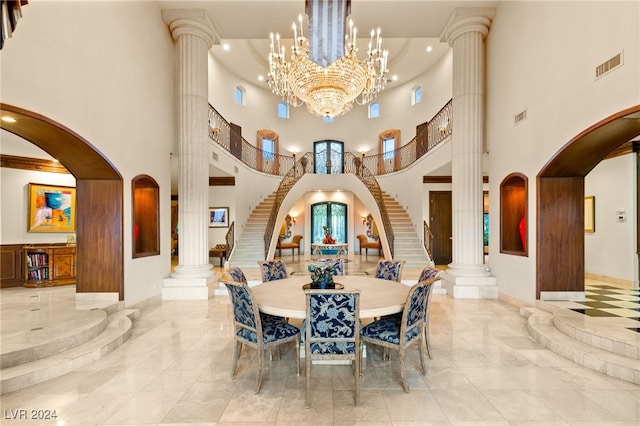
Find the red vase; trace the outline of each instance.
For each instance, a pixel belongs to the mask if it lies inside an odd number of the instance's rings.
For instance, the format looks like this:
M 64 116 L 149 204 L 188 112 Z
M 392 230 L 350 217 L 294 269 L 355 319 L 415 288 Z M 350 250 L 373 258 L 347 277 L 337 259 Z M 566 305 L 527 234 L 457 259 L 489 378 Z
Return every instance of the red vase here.
M 522 247 L 523 250 L 526 250 L 526 222 L 526 218 L 527 217 L 523 216 L 520 221 L 519 224 L 519 230 Z

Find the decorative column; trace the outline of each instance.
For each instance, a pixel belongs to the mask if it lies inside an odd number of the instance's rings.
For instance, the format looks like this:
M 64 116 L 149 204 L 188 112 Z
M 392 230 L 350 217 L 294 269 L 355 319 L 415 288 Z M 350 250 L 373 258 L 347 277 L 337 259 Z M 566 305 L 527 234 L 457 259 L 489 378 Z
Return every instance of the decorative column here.
M 483 180 L 481 164 L 483 147 L 484 103 L 484 39 L 488 33 L 496 9 L 490 8 L 459 8 L 454 12 L 444 30 L 440 40 L 448 42 L 453 49 L 453 97 L 452 168 L 453 244 L 453 260 L 443 277 L 443 283 L 449 295 L 455 298 L 496 298 L 498 294 L 496 279 L 490 276 L 488 268 L 484 265 L 483 236 Z
M 176 44 L 178 77 L 177 82 L 177 122 L 179 142 L 179 182 L 178 186 L 179 254 L 179 264 L 169 278 L 164 280 L 162 293 L 165 300 L 180 299 L 207 299 L 212 294 L 214 285 L 214 273 L 208 257 L 208 128 L 208 52 L 215 40 L 213 27 L 204 10 L 195 9 L 191 10 L 162 10 L 162 17 L 169 27 Z

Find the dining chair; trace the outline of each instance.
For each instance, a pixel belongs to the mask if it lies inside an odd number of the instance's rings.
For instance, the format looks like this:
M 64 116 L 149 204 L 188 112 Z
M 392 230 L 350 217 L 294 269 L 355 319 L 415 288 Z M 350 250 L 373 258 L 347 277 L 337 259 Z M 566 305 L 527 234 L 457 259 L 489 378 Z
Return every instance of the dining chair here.
M 247 284 L 248 282 L 246 276 L 242 270 L 238 267 L 232 267 L 228 269 L 230 270 L 224 272 L 222 281 L 224 282 L 229 280 L 238 283 L 242 283 Z M 283 317 L 267 314 L 261 312 L 260 315 L 262 321 L 282 321 L 286 320 Z
M 306 300 L 305 357 L 306 391 L 306 408 L 311 406 L 311 369 L 312 361 L 325 359 L 340 360 L 351 360 L 355 379 L 355 405 L 359 405 L 360 393 L 360 370 L 361 354 L 359 308 L 360 290 L 325 290 L 307 289 L 306 294 Z
M 398 260 L 398 261 L 382 259 L 378 261 L 377 266 L 375 272 L 375 278 L 390 280 L 398 282 L 401 282 L 401 277 L 403 268 L 405 261 Z
M 281 259 L 277 260 L 273 260 L 257 261 L 260 268 L 262 280 L 263 283 L 281 279 L 284 279 L 288 277 L 288 273 L 287 271 L 285 262 Z
M 430 307 L 432 298 L 433 288 L 428 293 L 427 297 L 427 301 L 425 305 L 425 319 L 424 330 L 427 352 L 430 359 L 433 359 L 431 346 L 430 343 L 429 329 Z M 430 266 L 426 266 L 422 271 L 419 277 L 418 282 L 422 282 L 432 280 L 431 282 L 434 282 L 440 279 L 439 277 L 442 271 Z
M 256 394 L 260 391 L 262 380 L 262 373 L 264 358 L 264 351 L 279 347 L 283 344 L 294 341 L 296 346 L 296 371 L 299 376 L 300 369 L 300 330 L 296 327 L 283 321 L 262 321 L 257 305 L 254 300 L 253 293 L 247 284 L 227 280 L 223 281 L 227 288 L 231 297 L 233 307 L 235 336 L 234 360 L 232 370 L 232 378 L 236 378 L 238 361 L 243 345 L 255 348 L 257 352 L 257 382 L 255 390 Z
M 421 281 L 414 285 L 408 293 L 401 321 L 399 322 L 389 318 L 383 318 L 366 325 L 361 331 L 361 338 L 362 342 L 381 346 L 385 349 L 394 349 L 399 351 L 402 384 L 405 392 L 410 392 L 406 377 L 405 364 L 406 349 L 418 340 L 421 371 L 422 376 L 426 374 L 423 350 L 426 346 L 424 332 L 426 307 L 432 288 L 433 281 Z

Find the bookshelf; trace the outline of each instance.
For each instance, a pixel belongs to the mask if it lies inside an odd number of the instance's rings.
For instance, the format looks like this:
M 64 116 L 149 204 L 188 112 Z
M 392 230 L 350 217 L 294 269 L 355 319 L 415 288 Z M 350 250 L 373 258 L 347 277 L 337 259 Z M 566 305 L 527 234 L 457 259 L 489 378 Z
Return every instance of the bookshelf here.
M 76 247 L 61 246 L 28 246 L 24 247 L 24 253 L 25 263 L 24 267 L 25 273 L 24 287 L 42 287 L 75 284 L 76 276 Z

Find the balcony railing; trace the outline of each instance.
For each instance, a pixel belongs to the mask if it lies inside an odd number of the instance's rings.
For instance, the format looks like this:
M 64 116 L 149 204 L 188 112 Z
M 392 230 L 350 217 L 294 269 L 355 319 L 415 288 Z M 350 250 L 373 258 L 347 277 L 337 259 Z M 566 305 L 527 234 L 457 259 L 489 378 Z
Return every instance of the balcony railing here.
M 377 176 L 400 171 L 408 167 L 447 138 L 452 134 L 452 101 L 449 101 L 432 119 L 417 126 L 417 131 L 415 136 L 410 142 L 391 152 L 368 156 L 359 157 L 362 165 L 373 175 Z M 209 110 L 209 135 L 211 139 L 252 169 L 265 173 L 278 176 L 285 176 L 296 162 L 296 157 L 270 153 L 262 150 L 246 141 L 234 127 L 227 121 L 210 105 Z

